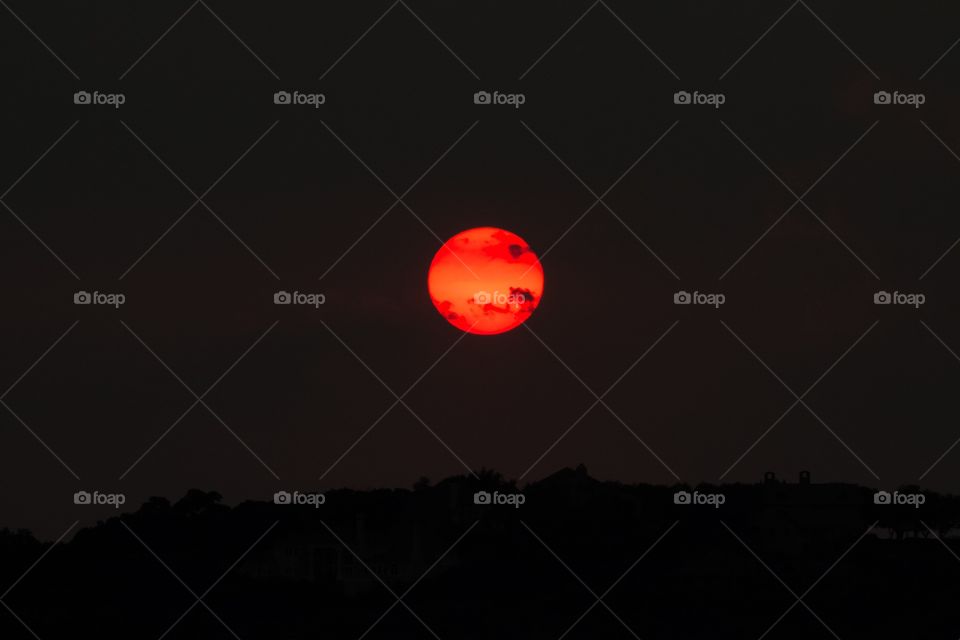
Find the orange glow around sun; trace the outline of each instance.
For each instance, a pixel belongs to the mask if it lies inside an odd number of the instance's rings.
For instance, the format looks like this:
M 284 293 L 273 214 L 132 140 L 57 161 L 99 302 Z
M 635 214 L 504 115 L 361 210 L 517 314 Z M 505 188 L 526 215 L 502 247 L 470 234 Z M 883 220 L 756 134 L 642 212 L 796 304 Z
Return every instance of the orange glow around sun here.
M 428 288 L 433 304 L 445 319 L 458 329 L 475 334 L 486 335 L 499 334 L 519 326 L 530 316 L 539 303 L 543 292 L 544 274 L 538 258 L 525 241 L 514 233 L 494 227 L 480 227 L 461 232 L 446 242 L 435 255 L 428 272 Z

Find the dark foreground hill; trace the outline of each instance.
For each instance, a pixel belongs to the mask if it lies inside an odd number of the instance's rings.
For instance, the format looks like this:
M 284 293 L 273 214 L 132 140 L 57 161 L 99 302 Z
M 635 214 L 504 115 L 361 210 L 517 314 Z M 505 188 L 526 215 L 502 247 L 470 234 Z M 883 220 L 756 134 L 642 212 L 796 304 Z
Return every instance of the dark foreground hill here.
M 758 485 L 659 487 L 596 481 L 582 468 L 565 470 L 521 490 L 490 472 L 418 484 L 413 490 L 333 491 L 305 505 L 247 502 L 232 508 L 222 505 L 218 494 L 192 491 L 174 504 L 159 497 L 57 544 L 37 542 L 28 532 L 0 532 L 1 639 L 73 637 L 111 638 L 442 638 L 761 638 L 957 638 L 960 632 L 956 603 L 960 576 L 960 546 L 950 534 L 960 521 L 957 498 L 904 488 L 886 495 L 852 485 L 778 481 L 770 475 Z M 289 501 L 310 501 L 300 493 Z

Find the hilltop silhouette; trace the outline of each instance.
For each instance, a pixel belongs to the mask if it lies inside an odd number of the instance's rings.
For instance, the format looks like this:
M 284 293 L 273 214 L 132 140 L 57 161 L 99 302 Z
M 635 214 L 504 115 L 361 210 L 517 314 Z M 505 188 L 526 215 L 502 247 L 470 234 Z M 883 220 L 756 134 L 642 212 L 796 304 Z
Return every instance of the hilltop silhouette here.
M 960 569 L 954 530 L 960 523 L 960 498 L 900 487 L 901 495 L 923 495 L 922 504 L 877 504 L 875 489 L 848 484 L 815 484 L 806 472 L 794 483 L 768 474 L 761 483 L 688 486 L 629 485 L 592 479 L 583 466 L 561 471 L 521 489 L 491 470 L 431 482 L 424 477 L 411 490 L 327 491 L 321 505 L 297 505 L 250 501 L 228 508 L 218 493 L 193 490 L 175 502 L 153 497 L 136 509 L 82 530 L 62 543 L 40 542 L 25 530 L 0 531 L 0 580 L 7 590 L 0 638 L 31 637 L 26 625 L 41 638 L 93 633 L 99 637 L 238 638 L 377 637 L 487 638 L 504 636 L 555 640 L 570 629 L 569 637 L 638 637 L 647 638 L 758 637 L 769 628 L 771 637 L 892 637 L 954 637 L 958 627 L 952 596 Z

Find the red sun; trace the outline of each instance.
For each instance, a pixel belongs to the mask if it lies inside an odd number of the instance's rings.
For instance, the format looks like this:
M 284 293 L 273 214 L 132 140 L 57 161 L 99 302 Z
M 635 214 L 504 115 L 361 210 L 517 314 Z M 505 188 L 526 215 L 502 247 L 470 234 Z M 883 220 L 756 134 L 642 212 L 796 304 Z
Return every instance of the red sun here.
M 525 241 L 514 233 L 494 227 L 479 227 L 458 233 L 442 246 L 431 263 L 428 275 L 428 288 L 433 304 L 445 319 L 457 328 L 470 333 L 482 335 L 499 334 L 517 327 L 529 318 L 539 303 L 543 292 L 544 274 L 538 258 Z

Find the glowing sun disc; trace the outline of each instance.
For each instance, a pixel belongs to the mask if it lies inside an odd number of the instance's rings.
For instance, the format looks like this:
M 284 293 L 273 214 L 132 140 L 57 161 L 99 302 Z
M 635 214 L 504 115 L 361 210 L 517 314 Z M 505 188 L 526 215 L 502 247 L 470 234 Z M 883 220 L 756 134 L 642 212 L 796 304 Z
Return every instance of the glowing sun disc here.
M 461 232 L 449 239 L 434 256 L 428 272 L 428 289 L 434 306 L 449 323 L 461 330 L 478 335 L 499 334 L 517 327 L 529 318 L 538 305 L 543 294 L 544 274 L 538 258 L 525 241 L 514 233 L 494 227 L 478 227 Z

